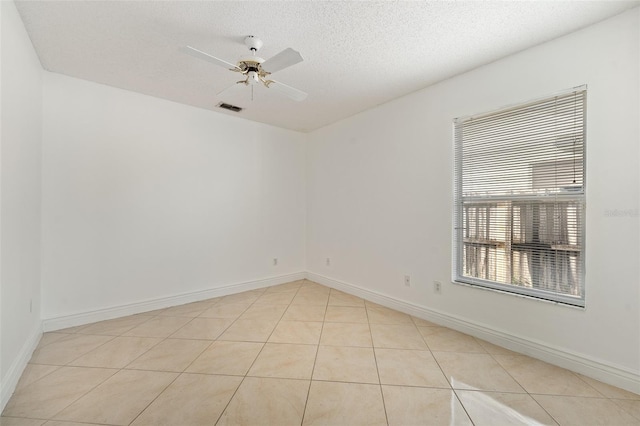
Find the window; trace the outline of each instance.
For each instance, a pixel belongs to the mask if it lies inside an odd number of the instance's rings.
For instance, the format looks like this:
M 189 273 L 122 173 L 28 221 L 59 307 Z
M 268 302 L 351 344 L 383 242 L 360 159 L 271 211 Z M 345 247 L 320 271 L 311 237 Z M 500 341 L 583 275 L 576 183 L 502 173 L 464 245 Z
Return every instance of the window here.
M 586 86 L 556 96 L 493 112 L 454 120 L 455 148 L 454 281 L 578 306 L 584 306 L 584 234 L 585 178 L 584 174 L 586 111 Z

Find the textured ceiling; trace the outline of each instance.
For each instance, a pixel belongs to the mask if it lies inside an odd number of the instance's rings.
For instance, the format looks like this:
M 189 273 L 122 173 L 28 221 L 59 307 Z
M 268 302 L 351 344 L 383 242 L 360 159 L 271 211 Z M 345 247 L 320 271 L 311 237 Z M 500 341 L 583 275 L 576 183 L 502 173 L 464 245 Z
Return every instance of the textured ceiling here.
M 321 127 L 460 73 L 607 18 L 637 5 L 639 1 L 464 1 L 452 2 L 430 1 L 411 2 L 313 1 L 282 2 L 252 1 L 105 1 L 70 2 L 66 1 L 16 1 L 17 6 L 44 68 L 59 73 L 285 128 L 308 131 Z M 239 96 L 221 100 L 215 95 L 238 80 L 238 74 L 182 53 L 179 48 L 189 45 L 233 63 L 249 52 L 242 42 L 246 35 L 255 35 L 265 42 L 258 55 L 267 59 L 289 46 L 301 52 L 305 61 L 274 74 L 274 79 L 308 92 L 308 99 L 299 103 L 285 98 L 269 89 L 257 88 L 252 102 L 248 91 Z M 222 100 L 247 108 L 240 113 L 222 111 L 215 106 Z

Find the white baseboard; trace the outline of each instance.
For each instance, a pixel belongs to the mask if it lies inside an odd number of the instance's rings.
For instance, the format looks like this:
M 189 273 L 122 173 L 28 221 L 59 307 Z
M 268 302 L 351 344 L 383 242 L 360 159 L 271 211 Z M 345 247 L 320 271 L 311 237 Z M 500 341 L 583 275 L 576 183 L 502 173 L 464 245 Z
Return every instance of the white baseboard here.
M 629 391 L 640 394 L 640 374 L 624 367 L 617 366 L 594 359 L 587 356 L 551 346 L 542 342 L 526 339 L 489 326 L 476 323 L 463 318 L 395 299 L 386 295 L 343 282 L 311 272 L 307 272 L 307 279 L 379 304 L 482 339 L 516 352 L 524 354 Z
M 42 328 L 45 332 L 59 330 L 66 328 L 88 324 L 95 322 L 126 316 L 208 299 L 275 285 L 303 279 L 307 276 L 305 272 L 289 274 L 227 285 L 210 289 L 155 299 L 79 313 L 43 319 Z
M 0 385 L 0 412 L 2 412 L 14 392 L 19 380 L 42 336 L 42 331 L 41 324 L 37 324 L 29 335 L 22 348 L 10 366 L 4 379 Z

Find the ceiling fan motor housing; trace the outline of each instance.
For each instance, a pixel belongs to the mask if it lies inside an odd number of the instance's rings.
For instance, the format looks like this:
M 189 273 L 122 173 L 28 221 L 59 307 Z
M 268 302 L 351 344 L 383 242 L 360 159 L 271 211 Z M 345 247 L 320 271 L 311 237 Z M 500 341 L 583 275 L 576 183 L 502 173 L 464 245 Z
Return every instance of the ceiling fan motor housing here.
M 244 84 L 255 84 L 259 82 L 266 84 L 265 78 L 268 73 L 261 68 L 261 64 L 265 59 L 255 56 L 255 53 L 262 47 L 263 43 L 259 38 L 252 36 L 247 36 L 244 41 L 246 46 L 251 50 L 253 56 L 245 56 L 240 58 L 237 65 L 241 70 L 242 73 L 248 77 Z
M 244 43 L 251 51 L 255 53 L 256 52 L 262 47 L 263 43 L 259 38 L 250 35 L 250 36 L 245 37 Z

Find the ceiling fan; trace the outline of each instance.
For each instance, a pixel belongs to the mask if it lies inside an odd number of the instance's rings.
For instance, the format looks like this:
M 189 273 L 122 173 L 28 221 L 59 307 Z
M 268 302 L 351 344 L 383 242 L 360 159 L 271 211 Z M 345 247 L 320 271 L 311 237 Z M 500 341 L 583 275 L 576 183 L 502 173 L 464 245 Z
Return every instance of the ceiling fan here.
M 303 61 L 301 54 L 293 49 L 289 48 L 266 60 L 255 55 L 264 43 L 254 36 L 247 36 L 243 41 L 251 52 L 251 56 L 244 56 L 239 59 L 236 65 L 187 45 L 182 51 L 190 55 L 242 74 L 244 79 L 238 81 L 233 85 L 223 90 L 216 95 L 220 97 L 228 95 L 234 92 L 243 91 L 245 87 L 251 87 L 251 94 L 253 100 L 253 88 L 260 83 L 266 87 L 277 91 L 296 101 L 301 101 L 307 98 L 307 93 L 269 78 L 271 74 Z

